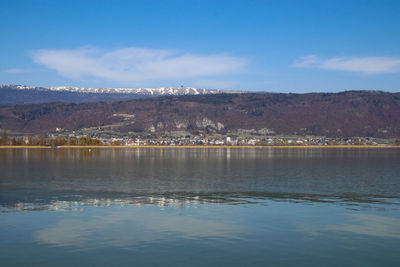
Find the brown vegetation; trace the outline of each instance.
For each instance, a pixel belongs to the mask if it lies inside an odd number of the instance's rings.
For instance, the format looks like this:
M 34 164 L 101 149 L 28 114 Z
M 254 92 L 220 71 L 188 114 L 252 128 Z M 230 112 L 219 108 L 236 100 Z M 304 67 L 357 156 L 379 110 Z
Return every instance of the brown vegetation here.
M 400 138 L 400 93 L 350 91 L 339 93 L 281 94 L 269 93 L 208 95 L 152 98 L 123 101 L 88 103 L 81 104 L 63 103 L 32 104 L 26 105 L 0 105 L 0 128 L 29 133 L 43 133 L 54 132 L 57 127 L 68 131 L 91 127 L 103 127 L 109 125 L 114 125 L 114 130 L 123 133 L 134 132 L 169 133 L 173 131 L 183 131 L 195 134 L 225 133 L 245 130 L 251 132 L 270 131 L 276 134 L 293 135 L 310 135 L 336 137 L 365 136 L 385 138 Z M 113 114 L 128 114 L 129 116 L 117 116 Z

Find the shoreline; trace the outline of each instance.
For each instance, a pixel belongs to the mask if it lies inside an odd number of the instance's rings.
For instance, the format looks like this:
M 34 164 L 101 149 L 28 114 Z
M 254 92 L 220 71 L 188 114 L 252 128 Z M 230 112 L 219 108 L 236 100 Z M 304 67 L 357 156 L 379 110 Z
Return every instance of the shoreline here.
M 244 146 L 238 146 L 216 145 L 151 145 L 133 146 L 125 145 L 117 146 L 113 145 L 95 146 L 72 146 L 68 145 L 56 147 L 46 146 L 26 146 L 0 146 L 0 149 L 68 149 L 85 148 L 92 149 L 115 148 L 203 148 L 231 148 L 235 149 L 252 148 L 262 149 L 267 148 L 400 148 L 400 146 L 390 145 L 320 145 L 313 145 L 285 146 Z

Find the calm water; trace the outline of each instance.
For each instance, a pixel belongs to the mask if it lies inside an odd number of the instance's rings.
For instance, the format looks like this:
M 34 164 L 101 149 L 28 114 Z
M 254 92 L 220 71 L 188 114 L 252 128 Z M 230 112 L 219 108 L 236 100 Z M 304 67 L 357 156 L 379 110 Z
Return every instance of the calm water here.
M 400 266 L 400 149 L 213 149 L 134 148 L 126 149 L 0 149 L 0 266 L 69 266 L 73 265 L 116 266 L 148 265 L 153 266 L 249 266 L 282 265 L 369 266 Z

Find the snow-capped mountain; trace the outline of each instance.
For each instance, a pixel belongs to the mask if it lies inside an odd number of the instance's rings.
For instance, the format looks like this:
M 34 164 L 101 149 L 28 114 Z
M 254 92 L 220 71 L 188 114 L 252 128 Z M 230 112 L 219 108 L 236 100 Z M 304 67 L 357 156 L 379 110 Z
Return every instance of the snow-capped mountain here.
M 89 93 L 107 93 L 128 94 L 157 95 L 191 95 L 208 94 L 231 93 L 237 93 L 238 91 L 225 90 L 215 89 L 210 89 L 187 87 L 170 87 L 148 88 L 94 88 L 72 87 L 68 86 L 50 87 L 38 87 L 22 85 L 3 85 L 0 87 L 6 87 L 19 90 L 34 90 L 49 91 L 66 92 Z
M 74 103 L 101 101 L 116 100 L 123 100 L 135 98 L 149 97 L 166 96 L 194 95 L 215 94 L 219 94 L 240 93 L 240 91 L 213 89 L 196 88 L 188 87 L 171 87 L 149 88 L 86 88 L 65 86 L 55 87 L 40 87 L 21 85 L 0 85 L 0 103 L 6 104 L 33 103 L 56 102 L 76 102 Z

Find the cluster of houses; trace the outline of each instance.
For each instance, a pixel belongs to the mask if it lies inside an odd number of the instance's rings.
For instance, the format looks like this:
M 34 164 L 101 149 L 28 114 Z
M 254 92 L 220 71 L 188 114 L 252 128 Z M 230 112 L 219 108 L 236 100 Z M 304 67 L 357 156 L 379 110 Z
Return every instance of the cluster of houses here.
M 291 146 L 314 145 L 379 145 L 380 143 L 377 139 L 368 137 L 364 138 L 357 137 L 347 138 L 312 137 L 287 137 L 273 136 L 269 137 L 235 136 L 187 136 L 175 137 L 171 136 L 165 137 L 141 136 L 131 137 L 127 136 L 125 137 L 100 139 L 106 144 L 116 144 L 132 146 L 155 145 L 174 145 L 178 146 L 191 145 L 201 145 L 220 146 L 224 145 L 231 146 Z
M 305 136 L 269 136 L 235 135 L 193 135 L 179 136 L 167 135 L 163 136 L 151 135 L 128 135 L 120 137 L 116 136 L 105 136 L 94 134 L 72 133 L 65 135 L 61 133 L 54 133 L 47 136 L 38 136 L 34 137 L 30 136 L 25 136 L 11 139 L 18 143 L 13 145 L 32 145 L 32 140 L 36 140 L 35 145 L 53 145 L 57 146 L 68 145 L 112 145 L 135 146 L 189 146 L 194 145 L 225 146 L 316 146 L 339 145 L 400 145 L 400 140 L 379 139 L 370 137 L 327 137 Z M 90 142 L 84 143 L 88 138 Z

